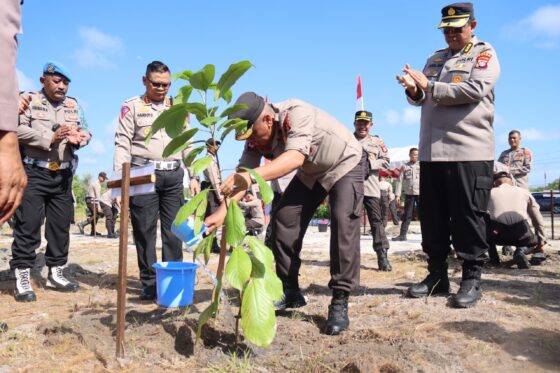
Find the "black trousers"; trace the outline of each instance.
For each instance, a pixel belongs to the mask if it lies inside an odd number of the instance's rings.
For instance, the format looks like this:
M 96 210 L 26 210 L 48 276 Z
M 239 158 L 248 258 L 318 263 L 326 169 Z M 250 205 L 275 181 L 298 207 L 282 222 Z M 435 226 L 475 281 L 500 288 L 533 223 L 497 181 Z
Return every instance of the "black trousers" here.
M 322 201 L 328 196 L 331 212 L 330 265 L 331 279 L 329 283 L 329 288 L 338 290 L 351 291 L 359 285 L 360 255 L 360 226 L 359 219 L 363 202 L 363 186 L 365 163 L 365 155 L 359 164 L 335 183 L 331 190 L 327 192 L 319 183 L 315 183 L 312 189 L 308 189 L 296 176 L 291 182 L 284 193 L 272 220 L 271 248 L 276 260 L 276 273 L 287 287 L 299 287 L 298 278 L 301 262 L 300 255 L 303 238 L 313 214 Z
M 105 221 L 107 232 L 110 235 L 115 233 L 115 224 L 117 216 L 116 209 L 102 202 L 100 202 L 101 208 L 106 221 Z
M 450 251 L 450 243 L 452 243 L 459 258 L 470 261 L 484 261 L 488 250 L 486 223 L 488 218 L 487 209 L 490 193 L 492 187 L 493 161 L 472 161 L 470 162 L 421 162 L 420 179 L 420 219 L 422 234 L 422 247 L 432 261 L 445 261 Z
M 389 205 L 389 209 L 391 213 L 393 223 L 396 225 L 399 223 L 399 219 L 397 209 L 396 203 L 396 199 L 394 199 L 390 201 Z
M 419 201 L 420 199 L 418 195 L 409 195 L 405 194 L 405 202 L 402 222 L 400 230 L 401 237 L 406 235 L 413 216 L 414 209 L 415 205 L 418 210 L 419 208 Z
M 182 248 L 182 242 L 170 231 L 171 225 L 178 211 L 184 202 L 183 185 L 183 178 L 184 172 L 181 167 L 174 170 L 164 171 L 156 170 L 155 192 L 130 197 L 130 209 L 133 231 L 137 252 L 137 256 L 141 282 L 144 287 L 155 285 L 155 271 L 152 266 L 157 260 L 156 250 L 157 222 L 159 215 L 162 241 L 162 261 L 182 261 L 183 257 Z
M 380 199 L 381 213 L 381 218 L 383 226 L 386 227 L 388 219 L 389 205 L 390 203 L 388 194 L 382 192 L 381 195 Z
M 69 245 L 69 229 L 73 214 L 72 183 L 72 173 L 70 169 L 52 171 L 32 165 L 23 165 L 29 181 L 24 194 L 22 202 L 15 214 L 14 235 L 14 240 L 12 244 L 12 259 L 9 266 L 13 269 L 34 268 L 36 256 L 35 250 L 41 245 L 41 225 L 45 217 L 45 236 L 47 244 L 45 256 L 46 265 L 50 267 L 63 265 L 67 264 Z
M 93 203 L 93 199 L 89 198 L 86 198 L 86 205 L 88 209 L 87 216 L 87 224 L 91 224 L 92 228 L 91 233 L 92 235 L 96 233 L 96 226 L 99 219 L 103 217 L 102 214 L 97 211 L 95 211 L 95 222 L 94 219 L 94 209 L 97 209 L 97 204 Z
M 272 223 L 275 216 L 276 210 L 278 209 L 279 203 L 282 197 L 282 193 L 276 192 L 274 192 L 274 196 L 271 205 L 269 221 L 265 234 L 265 238 L 264 243 L 269 249 L 272 245 L 271 239 L 272 237 Z
M 385 231 L 381 215 L 382 213 L 381 198 L 365 196 L 364 199 L 364 205 L 370 226 L 372 235 L 373 241 L 372 245 L 374 250 L 385 249 L 389 249 L 389 243 Z

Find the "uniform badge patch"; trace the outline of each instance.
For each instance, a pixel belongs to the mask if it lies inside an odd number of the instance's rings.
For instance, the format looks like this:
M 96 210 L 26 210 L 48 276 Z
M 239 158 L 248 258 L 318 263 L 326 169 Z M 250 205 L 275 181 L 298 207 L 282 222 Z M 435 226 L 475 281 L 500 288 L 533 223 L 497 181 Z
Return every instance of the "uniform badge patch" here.
M 65 101 L 65 106 L 68 108 L 75 108 L 75 105 L 73 101 L 69 101 L 69 99 L 66 103 Z
M 148 113 L 150 110 L 150 106 L 146 105 L 142 105 L 141 109 L 140 110 L 141 113 Z
M 439 57 L 435 59 L 434 58 L 434 62 L 442 62 L 443 60 L 443 59 Z
M 454 77 L 453 75 L 452 82 L 455 83 L 460 83 L 462 81 L 462 77 L 459 75 L 455 75 Z
M 143 131 L 145 136 L 147 136 L 149 134 L 151 127 L 147 127 L 143 129 L 145 130 Z
M 122 119 L 130 112 L 130 108 L 126 105 L 121 106 L 120 117 Z
M 488 63 L 492 56 L 492 54 L 487 52 L 483 52 L 479 54 L 476 60 L 476 63 L 475 68 L 482 69 L 484 69 L 488 67 Z

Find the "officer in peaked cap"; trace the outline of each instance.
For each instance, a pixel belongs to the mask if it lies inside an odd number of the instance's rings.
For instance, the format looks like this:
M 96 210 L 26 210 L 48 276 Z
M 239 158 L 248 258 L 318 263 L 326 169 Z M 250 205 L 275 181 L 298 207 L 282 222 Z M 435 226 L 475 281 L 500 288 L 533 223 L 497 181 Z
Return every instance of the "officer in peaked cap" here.
M 388 154 L 388 150 L 383 141 L 380 137 L 371 135 L 369 132 L 373 125 L 372 112 L 361 110 L 355 113 L 354 124 L 355 129 L 354 136 L 360 143 L 367 154 L 369 165 L 369 176 L 364 183 L 364 205 L 370 225 L 373 242 L 373 248 L 377 255 L 378 263 L 378 269 L 381 271 L 392 271 L 388 258 L 389 243 L 386 235 L 382 215 L 381 194 L 379 178 L 379 170 L 389 168 L 390 159 Z
M 47 287 L 62 291 L 78 291 L 79 285 L 70 281 L 63 275 L 63 266 L 67 263 L 69 244 L 69 230 L 74 210 L 72 192 L 73 165 L 76 158 L 75 152 L 88 144 L 91 137 L 83 112 L 77 100 L 66 95 L 71 78 L 68 70 L 61 63 L 50 61 L 44 65 L 40 81 L 43 87 L 40 92 L 23 92 L 22 97 L 30 97 L 30 105 L 19 117 L 18 138 L 21 146 L 24 166 L 29 182 L 21 205 L 15 215 L 14 237 L 10 266 L 14 270 L 16 279 L 15 297 L 17 301 L 33 301 L 37 298 L 30 283 L 30 270 L 35 265 L 36 249 L 40 246 L 42 217 L 46 217 L 45 228 L 45 237 L 48 243 L 45 255 L 46 264 L 49 268 L 48 272 Z
M 329 285 L 333 295 L 329 310 L 325 332 L 331 335 L 338 334 L 349 327 L 348 312 L 348 294 L 357 287 L 359 282 L 360 242 L 359 219 L 363 202 L 363 181 L 365 176 L 366 156 L 360 144 L 346 127 L 329 114 L 300 100 L 292 99 L 273 104 L 266 103 L 262 97 L 252 92 L 245 92 L 235 103 L 248 105 L 229 117 L 247 120 L 247 128 L 237 132 L 236 139 L 245 141 L 245 146 L 239 163 L 240 167 L 254 168 L 265 180 L 277 179 L 297 169 L 297 173 L 284 192 L 273 219 L 271 246 L 276 259 L 276 271 L 283 284 L 284 298 L 275 305 L 277 309 L 303 307 L 307 303 L 300 289 L 298 277 L 301 264 L 300 253 L 305 232 L 314 212 L 323 200 L 328 196 L 331 209 L 330 274 L 331 278 Z M 239 171 L 223 182 L 222 192 L 239 201 L 254 182 L 247 172 Z M 226 205 L 222 203 L 219 210 L 204 221 L 211 231 L 222 225 L 226 214 Z M 263 156 L 273 161 L 259 167 L 260 161 Z
M 438 50 L 429 57 L 422 71 L 413 69 L 407 64 L 403 70 L 404 74 L 396 79 L 404 87 L 409 104 L 422 107 L 419 145 L 421 205 L 420 216 L 423 249 L 428 255 L 428 276 L 421 282 L 408 288 L 408 295 L 417 298 L 432 294 L 449 292 L 447 257 L 452 243 L 459 258 L 463 260 L 461 285 L 457 294 L 452 297 L 451 305 L 458 308 L 467 308 L 473 306 L 481 296 L 481 273 L 488 249 L 486 226 L 488 202 L 492 185 L 493 162 L 495 151 L 493 123 L 494 115 L 494 88 L 500 74 L 500 66 L 494 49 L 490 44 L 477 38 L 474 33 L 477 24 L 472 3 L 454 3 L 443 8 L 441 21 L 438 26 L 443 32 L 447 48 Z

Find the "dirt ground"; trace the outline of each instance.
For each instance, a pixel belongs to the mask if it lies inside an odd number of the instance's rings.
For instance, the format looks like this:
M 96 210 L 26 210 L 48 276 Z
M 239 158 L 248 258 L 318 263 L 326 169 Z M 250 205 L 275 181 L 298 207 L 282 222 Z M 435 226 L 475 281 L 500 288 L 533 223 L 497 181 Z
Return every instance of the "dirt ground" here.
M 40 249 L 36 267 L 33 272 L 37 303 L 16 303 L 12 297 L 14 281 L 7 269 L 11 242 L 10 231 L 4 227 L 0 240 L 0 319 L 8 323 L 11 330 L 0 335 L 0 372 L 156 372 L 185 370 L 217 372 L 545 372 L 560 371 L 560 241 L 551 241 L 545 250 L 549 258 L 543 265 L 526 270 L 511 268 L 506 264 L 499 268 L 485 268 L 483 276 L 483 298 L 474 308 L 465 310 L 450 309 L 446 295 L 414 300 L 403 297 L 406 287 L 426 276 L 426 266 L 420 247 L 418 223 L 412 223 L 409 243 L 392 243 L 392 273 L 379 272 L 369 236 L 362 236 L 361 286 L 350 299 L 350 330 L 339 336 L 322 335 L 329 301 L 328 233 L 319 233 L 316 226 L 309 228 L 302 255 L 303 263 L 300 282 L 309 304 L 297 310 L 278 313 L 277 338 L 268 349 L 257 348 L 248 344 L 234 345 L 233 324 L 235 307 L 222 304 L 220 316 L 204 327 L 200 344 L 194 344 L 198 315 L 208 304 L 211 293 L 211 282 L 203 269 L 198 269 L 194 305 L 184 309 L 167 309 L 137 299 L 140 288 L 134 245 L 128 245 L 128 298 L 126 320 L 126 360 L 115 360 L 116 285 L 117 281 L 118 240 L 85 237 L 72 230 L 70 258 L 66 273 L 80 283 L 81 289 L 78 293 L 66 294 L 45 289 L 44 246 Z M 457 291 L 460 279 L 459 262 L 451 261 L 450 272 L 453 293 Z M 212 257 L 209 267 L 215 270 L 218 258 Z M 395 226 L 387 228 L 390 236 L 397 234 Z M 193 259 L 186 253 L 185 261 Z

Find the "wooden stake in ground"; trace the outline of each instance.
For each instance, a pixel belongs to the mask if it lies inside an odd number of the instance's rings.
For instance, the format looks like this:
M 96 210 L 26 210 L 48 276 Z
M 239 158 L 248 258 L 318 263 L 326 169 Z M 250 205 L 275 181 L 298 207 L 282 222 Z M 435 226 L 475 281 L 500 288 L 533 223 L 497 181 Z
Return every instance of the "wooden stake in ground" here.
M 117 311 L 116 334 L 116 358 L 124 358 L 125 353 L 124 344 L 125 321 L 126 301 L 127 275 L 127 259 L 128 237 L 129 203 L 129 190 L 131 185 L 140 185 L 154 183 L 156 175 L 152 174 L 130 177 L 130 172 L 131 166 L 129 162 L 122 163 L 122 174 L 121 179 L 112 180 L 107 183 L 108 188 L 121 188 L 121 211 L 120 226 L 119 249 L 119 262 L 117 292 Z

